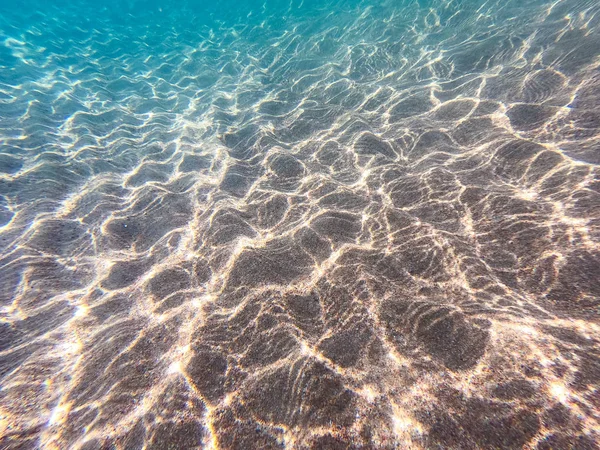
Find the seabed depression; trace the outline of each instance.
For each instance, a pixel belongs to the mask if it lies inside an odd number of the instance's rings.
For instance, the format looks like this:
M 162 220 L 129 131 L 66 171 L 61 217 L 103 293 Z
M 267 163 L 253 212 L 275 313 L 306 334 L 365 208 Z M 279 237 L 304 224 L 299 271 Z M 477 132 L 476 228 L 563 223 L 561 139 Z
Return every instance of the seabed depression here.
M 212 2 L 56 1 L 24 0 L 0 4 L 0 449 L 45 449 L 597 449 L 600 445 L 600 6 L 596 0 L 506 0 Z

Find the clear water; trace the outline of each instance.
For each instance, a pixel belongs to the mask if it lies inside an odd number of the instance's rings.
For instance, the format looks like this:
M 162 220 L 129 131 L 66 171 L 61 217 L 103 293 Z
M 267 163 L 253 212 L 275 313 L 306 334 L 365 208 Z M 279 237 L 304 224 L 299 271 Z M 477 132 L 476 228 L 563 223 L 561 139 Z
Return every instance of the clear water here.
M 371 449 L 598 448 L 600 414 L 600 6 L 596 0 L 528 1 L 200 1 L 17 1 L 0 5 L 0 449 L 333 448 Z

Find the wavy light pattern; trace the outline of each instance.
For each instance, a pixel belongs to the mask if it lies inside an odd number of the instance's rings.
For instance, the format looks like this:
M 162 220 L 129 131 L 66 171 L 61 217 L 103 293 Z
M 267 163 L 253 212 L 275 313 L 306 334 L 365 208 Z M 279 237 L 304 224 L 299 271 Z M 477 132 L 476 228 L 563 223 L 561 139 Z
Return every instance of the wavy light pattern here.
M 593 449 L 600 445 L 600 5 L 595 0 L 481 1 L 286 2 L 202 8 L 200 2 L 95 4 L 81 1 L 40 5 L 29 0 L 0 10 L 0 449 L 94 449 L 272 449 L 474 449 L 478 448 Z

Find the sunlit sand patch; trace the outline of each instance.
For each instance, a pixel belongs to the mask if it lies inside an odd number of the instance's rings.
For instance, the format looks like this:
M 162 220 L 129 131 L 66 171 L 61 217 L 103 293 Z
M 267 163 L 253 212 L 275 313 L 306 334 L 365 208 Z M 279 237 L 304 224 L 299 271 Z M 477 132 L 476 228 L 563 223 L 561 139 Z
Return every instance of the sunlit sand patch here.
M 423 433 L 423 430 L 420 423 L 409 415 L 408 413 L 400 408 L 394 408 L 393 413 L 394 414 L 392 418 L 393 430 L 399 442 L 403 442 L 403 445 L 407 445 L 415 448 L 419 448 L 418 443 L 413 441 L 413 439 Z

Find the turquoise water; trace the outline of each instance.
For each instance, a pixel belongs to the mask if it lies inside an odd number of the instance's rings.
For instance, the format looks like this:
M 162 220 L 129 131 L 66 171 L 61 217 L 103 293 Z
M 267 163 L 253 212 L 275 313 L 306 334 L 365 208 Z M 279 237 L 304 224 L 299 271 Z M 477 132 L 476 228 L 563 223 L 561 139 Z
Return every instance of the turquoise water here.
M 0 448 L 5 449 L 489 449 L 594 449 L 600 441 L 600 5 L 592 0 L 532 1 L 198 1 L 23 1 L 0 4 Z

